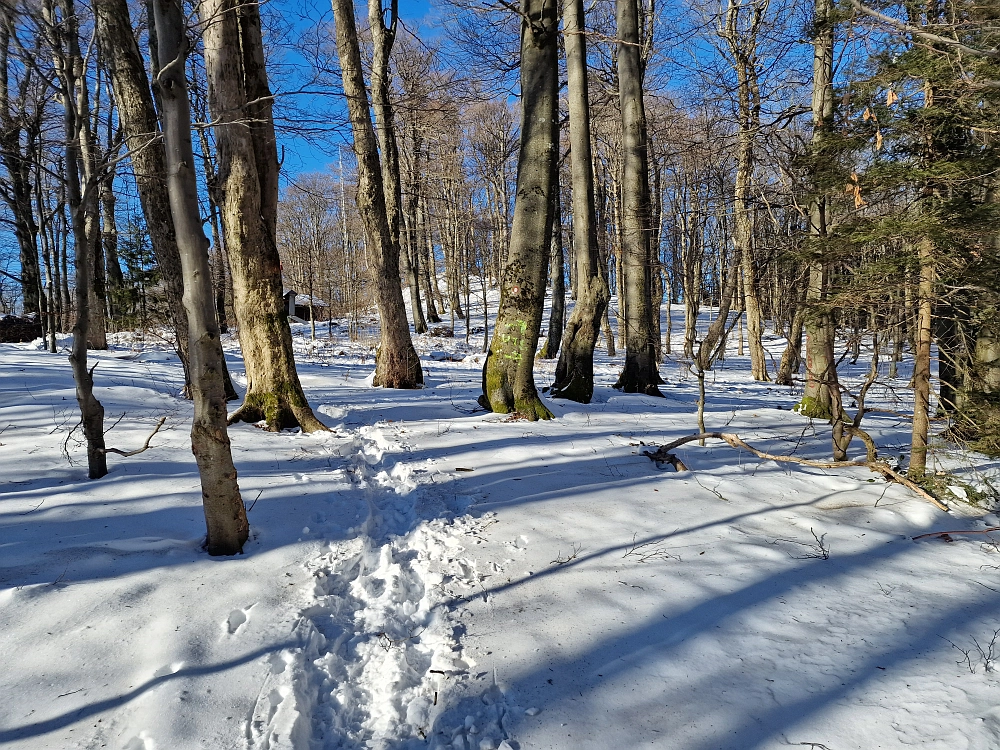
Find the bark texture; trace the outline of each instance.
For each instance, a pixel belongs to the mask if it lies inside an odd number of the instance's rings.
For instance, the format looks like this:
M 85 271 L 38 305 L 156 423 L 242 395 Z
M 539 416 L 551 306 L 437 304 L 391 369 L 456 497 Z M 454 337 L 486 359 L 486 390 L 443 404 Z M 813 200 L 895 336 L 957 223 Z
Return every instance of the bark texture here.
M 582 403 L 590 403 L 594 390 L 593 356 L 610 295 L 608 284 L 602 272 L 599 252 L 590 125 L 590 108 L 587 75 L 587 57 L 583 0 L 566 0 L 564 7 L 565 49 L 568 79 L 568 96 L 573 212 L 574 281 L 577 299 L 564 331 L 562 345 L 551 392 L 554 397 L 565 398 Z
M 173 0 L 153 0 L 160 67 L 158 86 L 163 108 L 167 186 L 184 281 L 184 303 L 189 325 L 190 359 L 194 413 L 191 435 L 192 447 L 199 469 L 207 531 L 206 547 L 210 555 L 233 555 L 241 552 L 249 533 L 246 512 L 240 493 L 227 430 L 225 389 L 222 370 L 223 356 L 217 317 L 213 306 L 211 274 L 208 258 L 208 241 L 203 232 L 198 205 L 185 70 L 187 43 L 180 6 Z
M 164 145 L 159 138 L 159 126 L 144 63 L 131 25 L 127 0 L 94 0 L 98 41 L 105 64 L 110 74 L 119 117 L 135 178 L 140 203 L 159 271 L 164 283 L 169 313 L 177 335 L 178 353 L 184 368 L 186 393 L 191 381 L 188 357 L 188 324 L 183 302 L 183 282 L 181 265 L 166 186 Z
M 107 474 L 103 425 L 104 409 L 93 393 L 93 368 L 88 368 L 88 343 L 91 324 L 91 309 L 96 217 L 96 190 L 90 189 L 94 166 L 89 121 L 90 113 L 88 91 L 84 76 L 84 65 L 79 45 L 79 28 L 72 0 L 60 0 L 56 5 L 46 0 L 41 7 L 55 57 L 54 61 L 64 107 L 64 132 L 66 140 L 66 189 L 74 246 L 76 320 L 73 329 L 73 342 L 69 359 L 73 372 L 82 425 L 87 446 L 89 479 L 99 479 Z
M 11 212 L 15 237 L 19 246 L 20 274 L 24 314 L 40 313 L 44 311 L 45 299 L 42 286 L 37 243 L 38 228 L 34 220 L 31 198 L 31 165 L 35 158 L 41 127 L 41 112 L 29 115 L 27 101 L 33 78 L 31 69 L 23 73 L 20 87 L 12 100 L 8 74 L 10 37 L 14 23 L 14 8 L 5 3 L 0 8 L 0 158 L 7 172 L 6 189 L 2 191 L 4 200 Z
M 661 380 L 657 370 L 656 351 L 657 339 L 652 321 L 650 231 L 651 213 L 650 209 L 647 124 L 643 99 L 643 80 L 644 76 L 639 28 L 637 0 L 615 0 L 618 34 L 618 61 L 619 95 L 622 123 L 623 164 L 621 234 L 622 280 L 625 293 L 619 304 L 624 306 L 625 341 L 626 351 L 624 368 L 614 387 L 628 393 L 639 393 L 663 397 L 657 385 Z
M 520 75 L 522 98 L 522 123 L 514 213 L 509 250 L 501 281 L 501 296 L 495 330 L 483 371 L 483 393 L 479 400 L 481 405 L 498 413 L 516 413 L 531 421 L 553 417 L 539 397 L 533 378 L 533 366 L 541 325 L 553 218 L 551 205 L 558 151 L 558 122 L 557 5 L 555 0 L 524 0 L 522 7 Z
M 911 452 L 907 475 L 918 479 L 925 476 L 929 433 L 932 320 L 932 310 L 935 272 L 933 243 L 928 238 L 920 241 L 918 252 L 920 271 L 918 287 L 916 334 L 914 353 L 913 387 L 914 393 L 914 410 L 911 439 Z
M 295 368 L 290 330 L 282 298 L 280 259 L 275 242 L 278 187 L 278 165 L 271 108 L 271 97 L 266 78 L 258 5 L 230 0 L 204 0 L 198 9 L 205 27 L 203 40 L 210 109 L 214 123 L 218 153 L 218 184 L 222 197 L 220 211 L 233 282 L 235 315 L 239 325 L 239 338 L 246 367 L 247 389 L 242 405 L 228 421 L 264 422 L 271 431 L 300 426 L 304 433 L 327 429 L 314 415 L 306 399 Z
M 380 319 L 380 344 L 377 352 L 374 385 L 393 388 L 416 388 L 423 384 L 422 369 L 410 337 L 400 281 L 399 262 L 399 203 L 395 203 L 396 227 L 394 236 L 387 210 L 385 185 L 363 77 L 360 49 L 352 0 L 332 0 L 343 83 L 354 137 L 354 145 L 358 167 L 358 184 L 356 200 L 365 228 L 367 249 Z M 396 157 L 398 189 L 398 151 Z
M 540 359 L 554 359 L 560 349 L 565 317 L 565 264 L 562 231 L 561 205 L 558 173 L 557 168 L 557 180 L 553 193 L 553 217 L 552 236 L 550 246 L 549 275 L 552 299 L 546 340 L 539 354 Z
M 833 347 L 835 334 L 833 320 L 826 303 L 828 288 L 829 265 L 824 255 L 824 244 L 828 231 L 828 206 L 818 179 L 828 132 L 833 125 L 834 95 L 832 82 L 834 33 L 832 0 L 816 0 L 814 20 L 814 46 L 812 108 L 813 131 L 811 145 L 813 163 L 815 196 L 809 206 L 809 241 L 812 246 L 806 300 L 807 309 L 804 322 L 806 333 L 806 382 L 803 396 L 796 408 L 799 413 L 809 417 L 833 421 L 835 416 L 834 402 L 839 399 L 839 385 Z
M 797 302 L 792 316 L 787 344 L 782 354 L 775 380 L 778 385 L 793 386 L 793 376 L 798 373 L 801 356 L 802 339 L 806 310 L 803 302 Z
M 756 261 L 754 255 L 753 210 L 750 202 L 754 167 L 754 156 L 760 125 L 761 102 L 757 70 L 757 36 L 768 4 L 767 0 L 757 0 L 748 6 L 734 1 L 728 5 L 725 26 L 721 33 L 729 47 L 737 80 L 737 164 L 734 188 L 733 223 L 733 239 L 742 268 L 744 306 L 747 318 L 747 333 L 750 352 L 752 377 L 758 381 L 769 381 L 766 364 L 766 355 L 762 344 L 763 317 L 758 288 Z
M 369 24 L 373 38 L 372 95 L 383 180 L 386 213 L 392 245 L 389 252 L 402 266 L 410 293 L 415 333 L 427 332 L 420 301 L 416 271 L 419 267 L 419 260 L 411 258 L 402 245 L 402 179 L 394 111 L 391 99 L 390 55 L 395 40 L 398 21 L 398 1 L 391 0 L 389 10 L 390 22 L 386 24 L 381 0 L 369 0 Z M 393 338 L 402 338 L 404 331 L 394 331 Z M 419 158 L 419 149 L 414 154 L 415 163 Z M 409 340 L 408 330 L 404 336 Z

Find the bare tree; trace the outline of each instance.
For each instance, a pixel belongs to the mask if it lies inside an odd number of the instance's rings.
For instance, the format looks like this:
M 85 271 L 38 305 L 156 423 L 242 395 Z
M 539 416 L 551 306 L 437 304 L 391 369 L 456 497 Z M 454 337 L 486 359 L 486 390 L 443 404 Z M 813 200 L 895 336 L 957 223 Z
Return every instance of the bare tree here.
M 830 222 L 830 204 L 823 192 L 825 186 L 820 184 L 820 170 L 833 125 L 834 105 L 833 78 L 834 35 L 833 6 L 831 0 L 816 0 L 814 25 L 813 56 L 812 109 L 813 132 L 810 148 L 814 162 L 812 186 L 815 193 L 809 205 L 809 249 L 811 253 L 806 300 L 808 306 L 805 319 L 806 341 L 806 381 L 804 393 L 796 410 L 808 417 L 834 420 L 833 405 L 839 386 L 833 348 L 835 329 L 828 305 L 830 264 L 824 256 Z
M 737 79 L 737 162 L 734 195 L 733 218 L 734 227 L 733 238 L 743 275 L 743 297 L 745 302 L 752 377 L 759 381 L 769 381 L 762 341 L 763 323 L 754 250 L 753 211 L 750 194 L 754 172 L 754 161 L 761 124 L 761 100 L 757 54 L 757 39 L 768 8 L 768 0 L 755 0 L 746 4 L 740 0 L 727 0 L 719 33 L 726 43 Z
M 572 178 L 574 273 L 576 304 L 567 323 L 552 390 L 554 396 L 589 404 L 594 389 L 593 354 L 609 299 L 609 290 L 599 254 L 590 125 L 590 108 L 587 71 L 587 57 L 583 0 L 566 0 L 564 7 L 564 28 L 568 81 L 568 99 Z
M 189 326 L 190 356 L 194 410 L 191 435 L 192 447 L 199 469 L 207 531 L 206 547 L 210 555 L 232 555 L 241 552 L 249 533 L 246 511 L 239 490 L 226 423 L 226 401 L 222 370 L 223 356 L 218 322 L 213 303 L 207 239 L 204 234 L 198 206 L 185 67 L 188 43 L 180 5 L 174 0 L 153 0 L 160 70 L 157 83 L 163 107 L 167 186 L 184 280 L 184 300 Z
M 494 334 L 483 370 L 483 393 L 478 400 L 482 406 L 498 413 L 516 413 L 530 420 L 549 419 L 553 416 L 538 396 L 533 377 L 533 366 L 541 324 L 553 217 L 552 202 L 558 153 L 558 117 L 557 10 L 555 0 L 525 0 L 522 4 L 520 73 L 522 105 L 522 119 L 516 195 L 510 246 L 501 282 L 501 299 Z
M 26 66 L 19 80 L 15 80 L 15 95 L 11 97 L 10 82 L 10 52 L 11 38 L 15 31 L 15 9 L 6 3 L 0 6 L 0 158 L 7 172 L 7 180 L 0 193 L 11 212 L 15 234 L 19 247 L 20 273 L 19 278 L 22 290 L 23 312 L 27 314 L 47 312 L 38 258 L 37 234 L 38 228 L 33 215 L 31 199 L 31 168 L 38 150 L 41 126 L 41 113 L 39 107 L 32 113 L 29 102 L 29 94 L 34 86 L 34 70 L 31 65 Z
M 418 388 L 423 382 L 422 368 L 410 337 L 400 282 L 399 263 L 398 218 L 396 240 L 390 227 L 382 171 L 364 83 L 359 44 L 352 0 L 332 0 L 336 26 L 337 44 L 345 93 L 354 136 L 354 144 L 358 167 L 357 205 L 364 221 L 370 264 L 380 318 L 380 344 L 377 354 L 374 385 L 393 388 Z
M 161 277 L 164 283 L 171 320 L 177 336 L 177 350 L 184 369 L 186 393 L 190 380 L 188 357 L 188 324 L 183 303 L 183 283 L 180 259 L 165 181 L 164 147 L 160 139 L 159 125 L 142 56 L 133 32 L 126 0 L 96 0 L 94 4 L 98 41 L 111 77 L 120 123 L 128 150 L 140 202 Z
M 269 430 L 299 426 L 305 433 L 327 429 L 314 415 L 305 397 L 295 368 L 290 329 L 283 305 L 279 257 L 276 245 L 276 224 L 278 189 L 278 159 L 271 108 L 272 97 L 267 83 L 258 5 L 234 0 L 203 0 L 198 8 L 204 28 L 205 65 L 218 154 L 218 183 L 223 199 L 220 210 L 234 286 L 234 304 L 247 376 L 247 389 L 242 406 L 230 417 L 230 422 L 264 420 Z
M 73 342 L 70 356 L 88 455 L 88 475 L 92 480 L 106 476 L 107 470 L 103 427 L 104 409 L 93 393 L 93 368 L 88 367 L 88 348 L 91 330 L 94 248 L 98 240 L 99 223 L 97 216 L 97 179 L 93 140 L 90 125 L 89 95 L 83 58 L 80 51 L 78 20 L 72 0 L 42 0 L 42 17 L 53 54 L 64 111 L 66 189 L 74 243 L 76 321 L 73 328 Z
M 653 325 L 650 237 L 650 202 L 647 124 L 643 99 L 644 62 L 640 34 L 638 0 L 615 0 L 618 34 L 618 80 L 621 115 L 623 161 L 621 210 L 622 264 L 622 288 L 625 293 L 619 300 L 619 305 L 624 305 L 626 354 L 624 367 L 614 387 L 626 392 L 660 396 L 656 354 L 657 339 Z

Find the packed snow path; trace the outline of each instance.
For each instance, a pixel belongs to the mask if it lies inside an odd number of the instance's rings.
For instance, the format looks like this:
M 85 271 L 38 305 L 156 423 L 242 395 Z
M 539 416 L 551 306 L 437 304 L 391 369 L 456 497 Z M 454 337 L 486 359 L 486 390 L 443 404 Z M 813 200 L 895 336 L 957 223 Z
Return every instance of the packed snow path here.
M 368 350 L 341 340 L 310 343 L 297 337 L 302 380 L 330 435 L 270 434 L 246 425 L 232 429 L 234 453 L 254 535 L 242 557 L 210 560 L 198 548 L 203 531 L 197 478 L 187 436 L 190 405 L 176 397 L 181 371 L 173 355 L 148 346 L 99 354 L 98 393 L 107 408 L 110 444 L 136 448 L 163 414 L 169 423 L 143 455 L 113 462 L 110 477 L 90 483 L 73 439 L 61 450 L 76 413 L 66 358 L 26 346 L 0 345 L 0 635 L 0 744 L 18 748 L 293 748 L 304 750 L 379 748 L 769 750 L 787 747 L 981 749 L 1000 747 L 1000 701 L 995 660 L 1000 654 L 1000 535 L 911 540 L 929 529 L 978 529 L 998 519 L 958 504 L 950 516 L 861 470 L 828 471 L 763 463 L 720 444 L 678 449 L 691 472 L 657 471 L 642 449 L 692 432 L 695 384 L 680 364 L 664 366 L 666 400 L 620 395 L 608 389 L 616 368 L 603 362 L 593 405 L 546 401 L 558 419 L 534 424 L 473 412 L 482 361 L 457 341 L 418 339 L 429 387 L 417 392 L 373 391 L 363 379 L 371 371 Z M 745 363 L 732 356 L 710 389 L 708 422 L 770 450 L 821 459 L 829 448 L 824 428 L 789 412 L 795 393 L 747 381 Z M 908 424 L 889 412 L 865 418 L 885 456 L 905 452 Z M 970 482 L 998 473 L 996 461 L 957 456 Z M 878 392 L 886 408 L 905 386 L 904 372 Z M 552 363 L 539 363 L 541 385 Z

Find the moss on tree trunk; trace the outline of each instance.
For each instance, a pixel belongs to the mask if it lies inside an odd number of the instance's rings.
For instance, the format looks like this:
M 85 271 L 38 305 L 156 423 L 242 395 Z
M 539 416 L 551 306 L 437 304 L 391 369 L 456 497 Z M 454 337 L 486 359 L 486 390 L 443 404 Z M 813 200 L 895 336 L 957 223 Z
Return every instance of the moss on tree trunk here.
M 533 366 L 541 325 L 553 218 L 552 203 L 558 147 L 558 113 L 557 16 L 555 0 L 524 0 L 521 34 L 522 137 L 520 146 L 515 204 L 508 258 L 501 282 L 501 297 L 496 326 L 483 372 L 483 393 L 479 400 L 484 407 L 499 413 L 516 413 L 530 420 L 550 419 L 553 415 L 541 401 L 533 380 Z

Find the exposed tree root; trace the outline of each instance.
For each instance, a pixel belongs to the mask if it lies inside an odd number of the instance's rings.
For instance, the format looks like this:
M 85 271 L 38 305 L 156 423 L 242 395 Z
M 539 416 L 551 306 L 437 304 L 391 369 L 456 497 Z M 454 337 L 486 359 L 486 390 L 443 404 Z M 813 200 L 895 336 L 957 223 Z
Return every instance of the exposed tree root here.
M 881 474 L 887 481 L 900 483 L 922 498 L 945 512 L 950 512 L 948 507 L 912 481 L 894 470 L 886 462 L 874 460 L 836 461 L 818 461 L 792 456 L 780 456 L 761 451 L 749 445 L 735 434 L 718 432 L 706 432 L 683 437 L 660 447 L 655 451 L 643 451 L 644 454 L 656 463 L 670 463 L 676 467 L 676 458 L 669 452 L 675 448 L 686 443 L 708 439 L 720 439 L 736 449 L 743 449 L 763 460 L 769 460 L 781 463 L 792 463 L 820 468 L 865 467 L 876 473 Z

